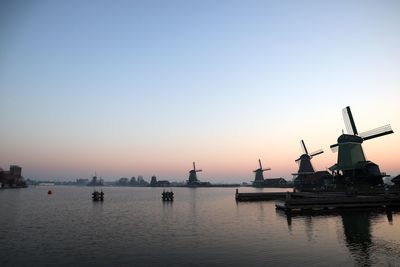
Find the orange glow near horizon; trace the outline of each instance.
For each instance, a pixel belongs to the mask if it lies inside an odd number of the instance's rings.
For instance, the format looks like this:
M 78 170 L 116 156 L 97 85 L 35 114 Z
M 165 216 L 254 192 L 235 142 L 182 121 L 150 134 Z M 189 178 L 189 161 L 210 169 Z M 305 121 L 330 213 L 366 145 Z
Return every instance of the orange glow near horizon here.
M 291 173 L 295 173 L 298 167 L 294 160 L 300 155 L 300 144 L 296 142 L 281 148 L 281 143 L 270 144 L 257 142 L 246 143 L 246 139 L 227 139 L 208 142 L 206 146 L 200 144 L 185 146 L 180 143 L 164 145 L 157 150 L 148 149 L 143 146 L 141 150 L 131 147 L 117 146 L 114 150 L 112 145 L 99 146 L 96 150 L 84 146 L 78 151 L 60 146 L 45 150 L 31 150 L 20 155 L 17 153 L 8 155 L 16 158 L 2 161 L 2 168 L 6 168 L 10 164 L 20 164 L 23 168 L 25 176 L 40 179 L 41 177 L 29 174 L 46 170 L 50 178 L 69 179 L 88 177 L 95 172 L 107 180 L 112 179 L 142 175 L 148 179 L 151 175 L 155 175 L 160 179 L 168 179 L 176 181 L 182 181 L 187 179 L 189 171 L 192 167 L 192 161 L 196 161 L 197 168 L 204 170 L 199 175 L 200 180 L 216 182 L 220 181 L 229 182 L 236 182 L 251 181 L 254 177 L 253 170 L 258 169 L 258 158 L 262 160 L 263 167 L 273 169 L 265 173 L 265 177 L 283 177 L 287 179 L 292 179 Z M 367 159 L 377 163 L 383 171 L 394 176 L 400 174 L 400 159 L 397 155 L 400 142 L 396 135 L 389 135 L 380 139 L 365 141 L 363 146 Z M 312 162 L 315 170 L 325 170 L 336 162 L 337 153 L 332 153 L 329 148 L 323 147 L 326 152 L 313 158 Z M 310 151 L 320 148 L 317 144 L 305 141 Z

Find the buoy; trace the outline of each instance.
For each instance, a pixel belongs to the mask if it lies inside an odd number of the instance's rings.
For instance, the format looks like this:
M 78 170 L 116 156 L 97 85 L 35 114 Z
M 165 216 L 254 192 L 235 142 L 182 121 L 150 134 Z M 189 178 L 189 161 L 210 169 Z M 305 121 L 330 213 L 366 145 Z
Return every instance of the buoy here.
M 52 193 L 52 191 L 50 190 L 48 190 L 48 195 L 51 195 Z

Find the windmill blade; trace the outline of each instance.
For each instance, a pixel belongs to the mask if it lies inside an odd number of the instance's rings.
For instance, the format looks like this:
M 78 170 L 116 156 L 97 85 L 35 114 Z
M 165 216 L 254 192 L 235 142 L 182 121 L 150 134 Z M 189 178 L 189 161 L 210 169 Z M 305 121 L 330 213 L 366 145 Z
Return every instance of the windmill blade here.
M 202 169 L 198 170 L 194 170 L 197 172 L 202 172 Z
M 195 162 L 193 162 L 193 170 L 195 170 L 196 172 Z
M 335 153 L 338 151 L 339 145 L 337 144 L 332 145 L 330 147 L 332 152 Z
M 265 168 L 267 169 L 262 169 L 262 171 L 268 171 L 272 169 L 270 168 Z
M 321 149 L 318 150 L 311 153 L 310 154 L 310 155 L 308 156 L 313 157 L 320 154 L 324 153 L 325 152 Z
M 308 153 L 307 149 L 303 140 L 301 140 L 301 145 L 303 153 L 304 154 L 308 154 Z
M 261 170 L 262 168 L 261 160 L 259 158 L 259 164 Z
M 394 133 L 390 125 L 385 125 L 362 133 L 361 132 L 359 136 L 361 137 L 365 140 L 367 140 L 390 134 Z
M 357 131 L 353 116 L 352 115 L 351 110 L 349 106 L 348 106 L 342 110 L 344 120 L 345 124 L 348 134 L 357 135 L 358 135 L 358 131 Z

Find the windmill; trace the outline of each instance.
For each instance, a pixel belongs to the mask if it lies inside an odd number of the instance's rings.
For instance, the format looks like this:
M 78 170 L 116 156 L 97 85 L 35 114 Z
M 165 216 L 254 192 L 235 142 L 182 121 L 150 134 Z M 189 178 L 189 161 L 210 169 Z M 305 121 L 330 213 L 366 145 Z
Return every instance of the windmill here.
M 259 160 L 259 168 L 253 171 L 255 174 L 255 178 L 254 183 L 260 183 L 261 181 L 261 184 L 264 180 L 263 172 L 266 171 L 271 170 L 271 168 L 269 168 L 263 169 L 262 166 L 260 158 Z
M 299 164 L 299 169 L 297 175 L 305 175 L 314 173 L 315 171 L 311 163 L 311 159 L 317 155 L 324 153 L 325 152 L 321 149 L 317 150 L 311 153 L 309 153 L 303 140 L 302 139 L 300 143 L 303 153 L 299 158 L 294 161 Z
M 339 136 L 337 143 L 330 146 L 333 152 L 338 151 L 338 159 L 336 164 L 329 168 L 331 171 L 342 172 L 343 177 L 358 178 L 366 178 L 363 180 L 372 182 L 374 184 L 382 183 L 382 178 L 384 175 L 379 171 L 379 166 L 369 161 L 367 161 L 361 145 L 364 141 L 380 137 L 386 135 L 394 133 L 390 125 L 382 126 L 362 133 L 358 133 L 350 107 L 348 106 L 342 111 L 347 133 Z
M 196 170 L 195 162 L 193 162 L 193 169 L 189 171 L 189 176 L 188 183 L 191 184 L 197 183 L 200 181 L 197 178 L 197 172 L 201 172 L 203 170 Z
M 303 140 L 302 139 L 300 143 L 303 154 L 299 158 L 294 161 L 299 164 L 299 168 L 297 173 L 292 174 L 298 176 L 294 180 L 294 185 L 296 190 L 303 191 L 307 191 L 309 188 L 312 189 L 323 186 L 326 183 L 325 180 L 331 180 L 331 176 L 328 172 L 324 171 L 315 172 L 315 171 L 311 163 L 311 159 L 316 156 L 325 152 L 321 149 L 317 150 L 311 153 L 309 153 Z

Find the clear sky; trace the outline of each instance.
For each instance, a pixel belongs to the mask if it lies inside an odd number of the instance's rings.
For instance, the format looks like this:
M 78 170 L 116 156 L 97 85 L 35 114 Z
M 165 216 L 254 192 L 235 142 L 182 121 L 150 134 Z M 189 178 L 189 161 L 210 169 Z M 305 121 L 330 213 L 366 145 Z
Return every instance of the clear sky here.
M 265 167 L 272 167 L 266 177 L 290 177 L 298 168 L 294 161 L 300 154 L 300 140 L 304 138 L 309 150 L 324 149 L 325 153 L 313 158 L 314 168 L 323 169 L 334 164 L 337 156 L 329 149 L 344 128 L 341 109 L 350 104 L 359 132 L 390 123 L 395 134 L 367 141 L 363 145 L 367 158 L 379 164 L 382 170 L 394 175 L 400 174 L 400 1 L 203 1 L 74 1 L 10 1 L 0 0 L 0 167 L 7 168 L 11 164 L 22 165 L 24 177 L 39 179 L 73 179 L 90 176 L 95 171 L 106 180 L 142 175 L 146 178 L 155 174 L 159 179 L 186 180 L 193 161 L 204 171 L 198 176 L 202 181 L 223 182 L 250 181 L 261 157 Z

